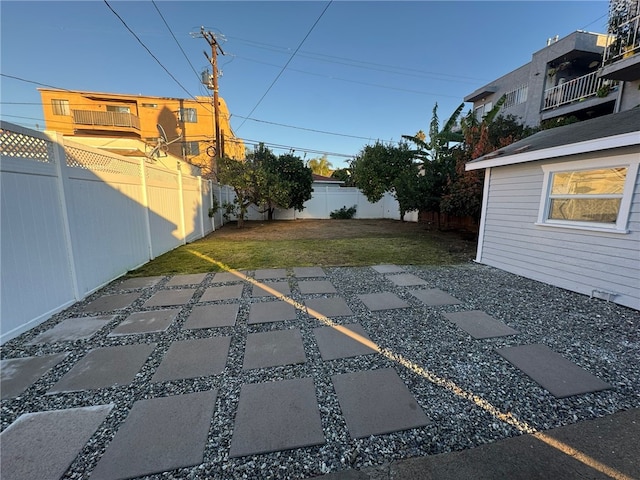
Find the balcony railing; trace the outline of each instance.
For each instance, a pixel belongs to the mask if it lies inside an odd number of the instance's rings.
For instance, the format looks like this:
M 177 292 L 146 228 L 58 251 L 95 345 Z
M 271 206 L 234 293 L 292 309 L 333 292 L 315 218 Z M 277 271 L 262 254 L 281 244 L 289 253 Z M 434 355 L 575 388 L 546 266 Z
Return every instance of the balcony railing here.
M 604 53 L 604 64 L 606 65 L 622 59 L 640 52 L 640 14 L 626 22 L 620 24 L 616 29 L 614 38 L 610 39 Z
M 571 80 L 563 84 L 545 90 L 544 95 L 544 102 L 543 110 L 552 109 L 564 105 L 583 100 L 590 97 L 600 94 L 606 96 L 608 89 L 614 89 L 618 82 L 603 79 L 598 77 L 596 71 L 591 73 Z
M 105 111 L 79 110 L 74 110 L 72 111 L 74 123 L 80 125 L 100 126 L 121 127 L 126 127 L 140 130 L 140 118 L 129 113 Z

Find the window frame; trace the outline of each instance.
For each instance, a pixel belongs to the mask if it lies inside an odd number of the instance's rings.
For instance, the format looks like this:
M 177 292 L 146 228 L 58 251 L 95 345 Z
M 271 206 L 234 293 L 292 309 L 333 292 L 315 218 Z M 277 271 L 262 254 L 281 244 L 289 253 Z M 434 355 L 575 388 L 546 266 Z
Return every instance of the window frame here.
M 200 155 L 200 141 L 186 141 L 182 143 L 182 153 L 184 157 L 190 156 L 192 157 Z M 193 153 L 194 149 L 196 153 Z M 195 149 L 194 148 L 195 145 Z
M 547 227 L 554 227 L 626 234 L 630 232 L 627 228 L 640 160 L 632 154 L 596 159 L 548 164 L 541 166 L 544 174 L 541 196 L 536 225 Z M 553 173 L 559 173 L 602 169 L 621 167 L 628 168 L 625 180 L 616 223 L 589 222 L 574 220 L 549 219 L 552 196 L 551 192 Z
M 52 97 L 51 101 L 52 111 L 53 115 L 60 116 L 71 116 L 70 103 L 68 99 L 53 99 Z
M 185 123 L 198 123 L 197 116 L 197 109 L 192 107 L 184 107 L 179 109 L 179 121 Z

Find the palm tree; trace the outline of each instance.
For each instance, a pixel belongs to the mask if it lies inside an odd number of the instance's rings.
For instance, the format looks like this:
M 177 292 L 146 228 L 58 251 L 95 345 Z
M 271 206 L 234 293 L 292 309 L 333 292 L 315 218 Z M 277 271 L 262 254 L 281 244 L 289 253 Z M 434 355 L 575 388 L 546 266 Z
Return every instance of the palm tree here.
M 314 174 L 325 176 L 330 176 L 332 169 L 332 163 L 328 161 L 326 155 L 319 158 L 311 159 L 308 162 L 308 166 Z

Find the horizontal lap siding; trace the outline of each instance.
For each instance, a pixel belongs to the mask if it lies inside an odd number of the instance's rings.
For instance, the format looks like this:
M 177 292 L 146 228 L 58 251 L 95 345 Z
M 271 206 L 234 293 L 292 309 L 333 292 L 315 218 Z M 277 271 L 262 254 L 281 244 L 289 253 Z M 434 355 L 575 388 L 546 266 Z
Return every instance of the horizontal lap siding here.
M 628 227 L 631 233 L 621 234 L 536 226 L 543 182 L 542 161 L 529 164 L 500 167 L 491 169 L 490 185 L 485 216 L 485 227 L 480 262 L 523 276 L 588 295 L 595 290 L 617 293 L 616 302 L 636 309 L 640 308 L 640 186 L 636 185 Z

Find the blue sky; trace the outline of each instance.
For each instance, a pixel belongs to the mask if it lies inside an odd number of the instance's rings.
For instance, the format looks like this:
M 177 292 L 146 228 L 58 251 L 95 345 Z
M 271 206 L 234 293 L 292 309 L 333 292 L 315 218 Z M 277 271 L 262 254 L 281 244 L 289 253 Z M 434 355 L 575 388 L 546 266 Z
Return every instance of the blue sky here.
M 245 1 L 108 1 L 110 5 L 151 52 L 151 56 L 103 1 L 0 1 L 1 41 L 0 116 L 7 121 L 33 128 L 44 126 L 38 87 L 45 85 L 57 88 L 185 98 L 209 94 L 195 74 L 208 66 L 203 51 L 210 49 L 204 39 L 191 36 L 202 27 L 217 34 L 225 55 L 218 58 L 221 69 L 220 92 L 232 113 L 231 124 L 237 135 L 251 144 L 262 140 L 278 155 L 293 147 L 296 154 L 308 160 L 326 152 L 335 169 L 343 166 L 369 142 L 399 140 L 403 134 L 412 134 L 427 129 L 436 101 L 441 122 L 446 120 L 467 94 L 525 63 L 555 35 L 563 37 L 577 30 L 606 32 L 608 1 L 468 1 L 414 1 L 410 2 L 356 1 L 251 2 Z

